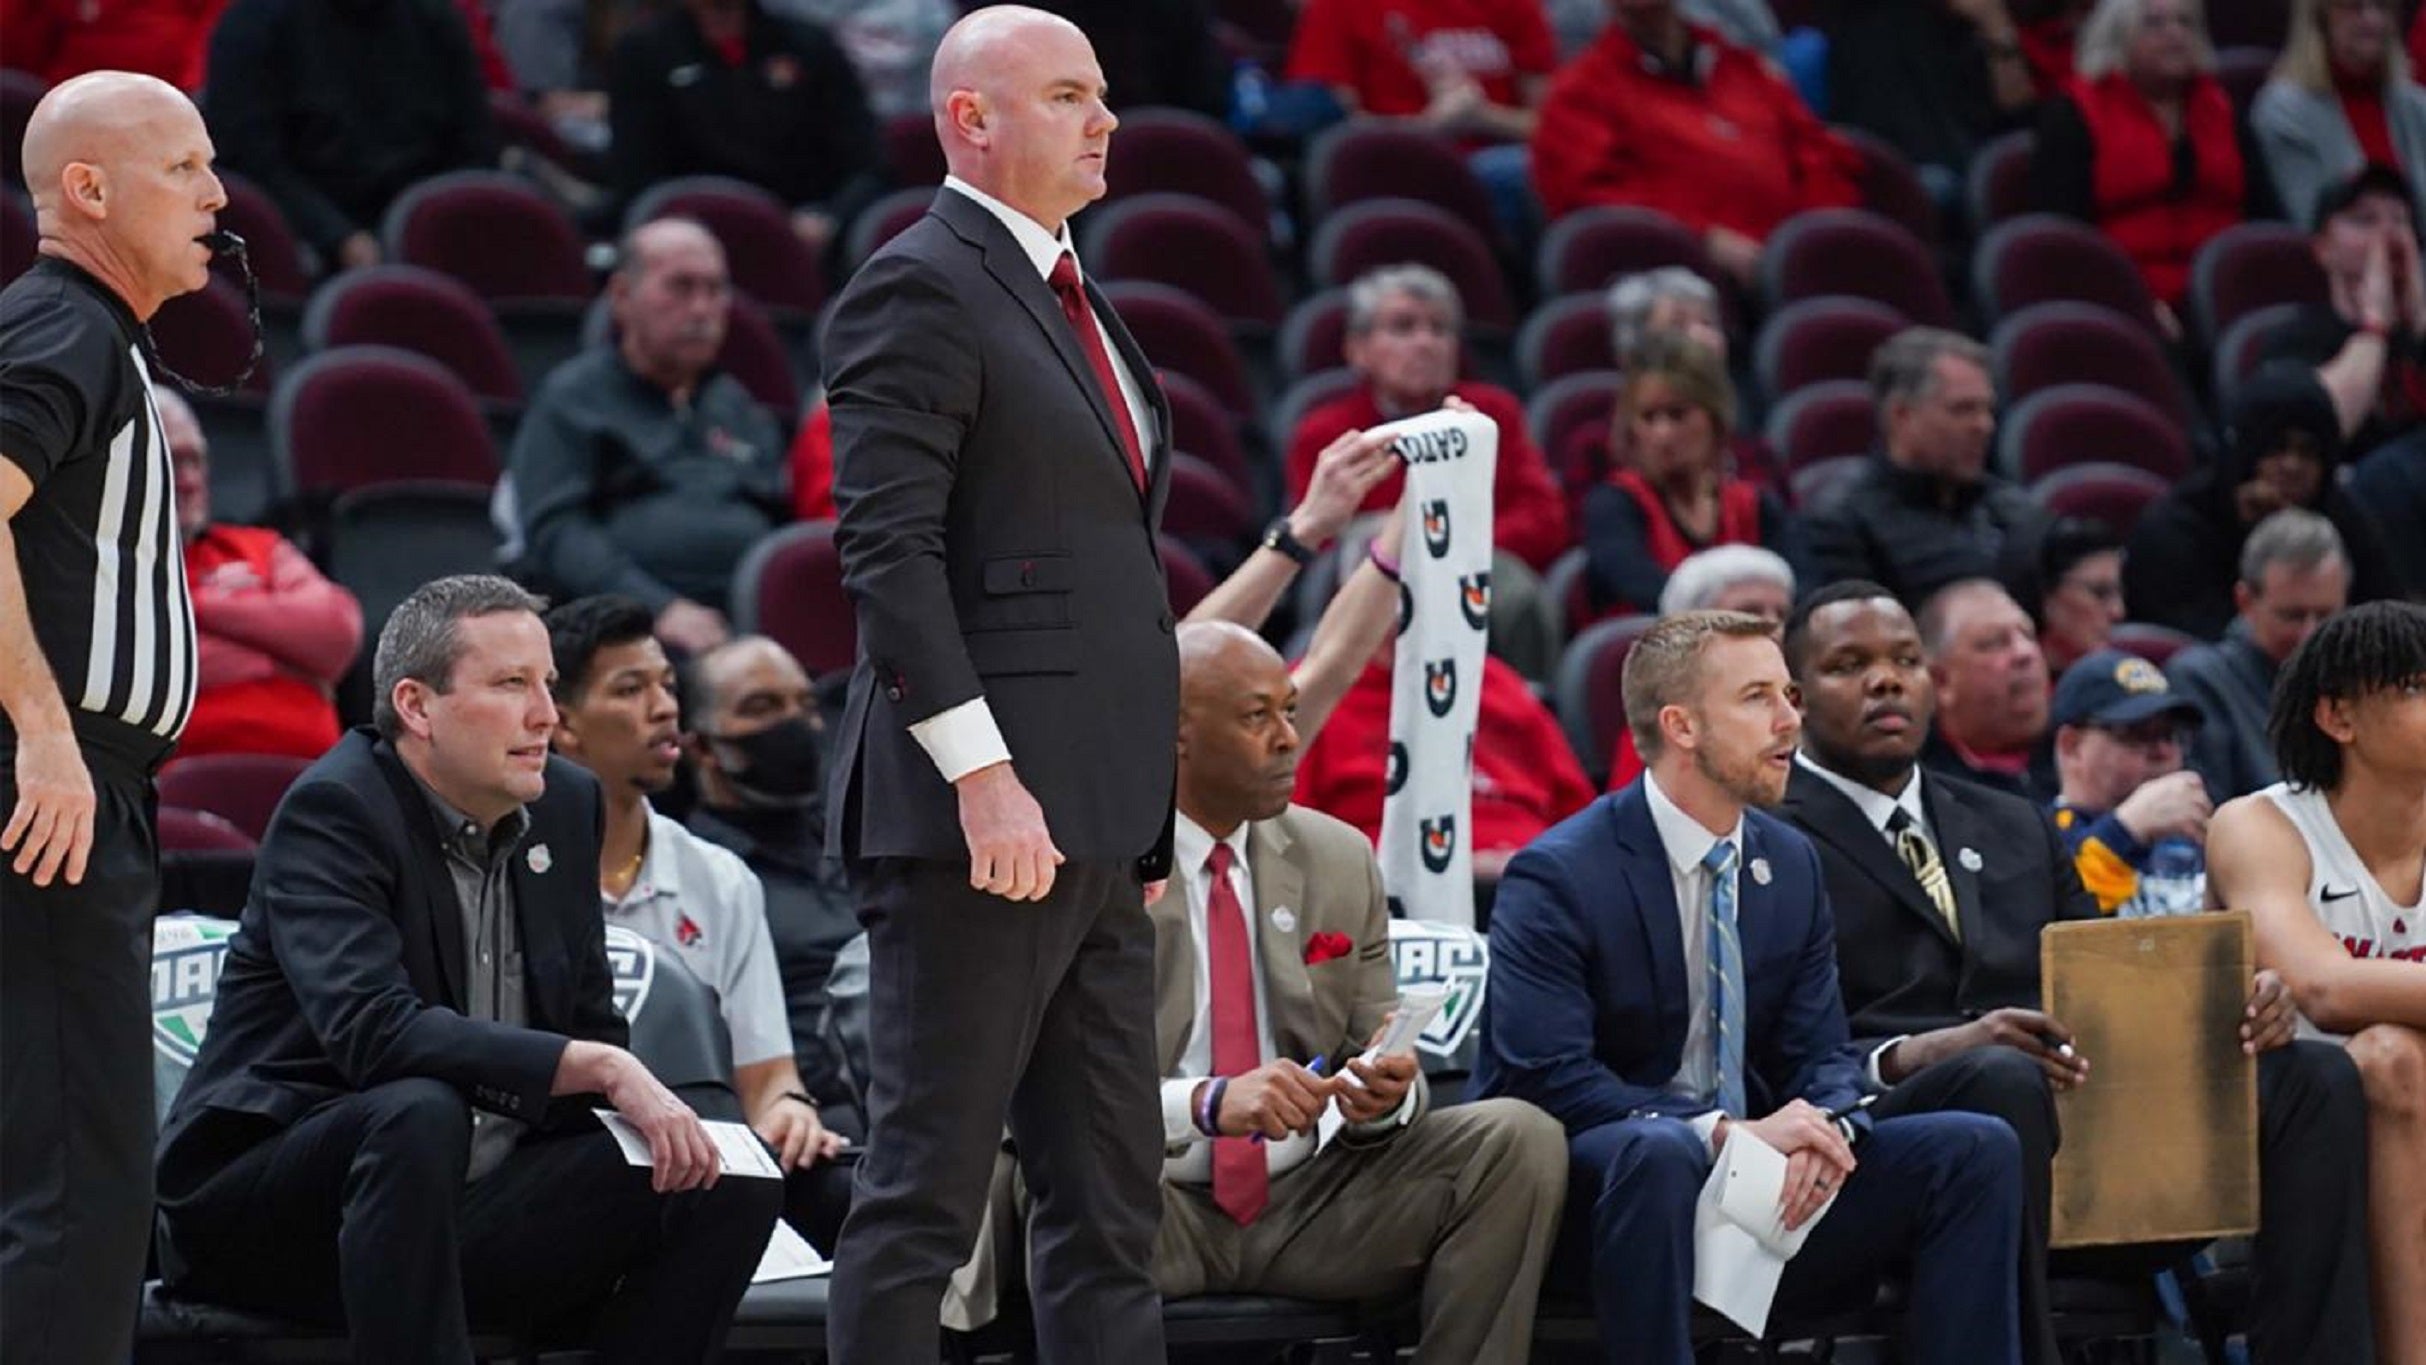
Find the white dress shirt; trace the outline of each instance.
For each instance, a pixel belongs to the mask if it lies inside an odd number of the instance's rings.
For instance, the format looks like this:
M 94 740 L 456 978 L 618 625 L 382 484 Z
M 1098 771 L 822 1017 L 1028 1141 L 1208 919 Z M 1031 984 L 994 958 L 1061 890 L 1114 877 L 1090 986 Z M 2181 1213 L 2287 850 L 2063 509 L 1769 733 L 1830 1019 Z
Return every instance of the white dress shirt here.
M 984 696 L 976 697 L 909 726 L 910 733 L 930 756 L 948 783 L 982 767 L 1010 760 L 1009 751 Z M 943 187 L 966 196 L 1003 223 L 1040 274 L 1047 280 L 1064 252 L 1077 260 L 1067 220 L 1055 234 L 1032 218 L 954 176 L 946 176 Z M 1143 460 L 1153 460 L 1154 418 L 1143 387 L 1097 314 L 1093 323 L 1111 363 Z
M 1188 1038 L 1175 1069 L 1161 1086 L 1166 1147 L 1187 1146 L 1185 1151 L 1164 1161 L 1165 1179 L 1203 1185 L 1211 1180 L 1211 1146 L 1197 1126 L 1191 1102 L 1198 1083 L 1212 1074 L 1208 927 L 1213 880 L 1208 861 L 1216 840 L 1184 813 L 1175 815 L 1173 881 L 1186 891 L 1189 929 L 1194 947 L 1193 1010 Z M 1254 989 L 1259 1065 L 1276 1057 L 1259 952 L 1253 881 L 1247 855 L 1249 825 L 1243 824 L 1222 841 L 1233 850 L 1229 878 L 1245 924 Z M 1309 1134 L 1265 1143 L 1268 1171 L 1275 1177 L 1313 1155 L 1316 1143 Z
M 1715 875 L 1701 864 L 1713 846 L 1723 842 L 1733 845 L 1736 854 L 1730 875 L 1741 887 L 1743 819 L 1725 834 L 1714 834 L 1667 797 L 1656 778 L 1646 772 L 1644 783 L 1646 800 L 1669 863 L 1682 934 L 1687 992 L 1688 1031 L 1676 1075 L 1669 1081 L 1669 1092 L 1700 1102 L 1713 1102 L 1718 1081 L 1710 998 L 1708 938 Z M 1720 1113 L 1715 1109 L 1690 1121 L 1707 1144 L 1712 1140 Z
M 1901 791 L 1893 797 L 1818 764 L 1798 749 L 1795 761 L 1802 768 L 1820 778 L 1850 799 L 1901 861 L 1902 854 L 1886 827 L 1899 809 L 1905 813 L 1912 827 L 1919 830 L 1935 844 L 1936 836 L 1928 822 L 1922 802 L 1923 772 L 1916 764 Z M 1880 1061 L 1885 1053 L 1910 1035 L 1899 1035 L 1875 1047 L 1865 1060 L 1865 1081 L 1875 1093 L 1889 1088 L 1880 1071 Z

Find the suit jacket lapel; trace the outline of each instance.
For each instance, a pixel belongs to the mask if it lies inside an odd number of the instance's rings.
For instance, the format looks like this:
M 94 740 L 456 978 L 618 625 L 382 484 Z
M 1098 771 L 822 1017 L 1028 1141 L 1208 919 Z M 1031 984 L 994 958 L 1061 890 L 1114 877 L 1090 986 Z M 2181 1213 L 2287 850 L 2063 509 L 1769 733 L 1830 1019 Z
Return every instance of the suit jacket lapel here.
M 388 743 L 382 740 L 373 750 L 374 762 L 387 780 L 404 825 L 410 875 L 419 885 L 423 921 L 432 935 L 447 1000 L 459 1013 L 468 1010 L 464 928 L 447 853 L 427 796 Z
M 1976 859 L 1978 843 L 1998 841 L 1984 839 L 1968 807 L 1943 783 L 1930 782 L 1924 784 L 1923 801 L 1957 905 L 1957 915 L 1965 942 L 1978 943 L 1984 930 L 1984 917 L 1978 873 L 1963 855 L 1970 852 Z
M 1125 449 L 1114 426 L 1109 402 L 1119 395 L 1105 395 L 1071 325 L 1052 290 L 1010 232 L 987 209 L 954 190 L 939 191 L 933 210 L 962 238 L 980 251 L 987 271 L 1017 301 L 1048 340 L 1092 410 L 1125 480 L 1130 477 Z M 1148 433 L 1139 432 L 1140 447 L 1149 458 Z M 1109 313 L 1089 286 L 1089 293 L 1102 313 Z M 1136 370 L 1141 383 L 1150 379 L 1150 371 Z
M 1816 837 L 1828 844 L 1950 944 L 1954 942 L 1953 932 L 1887 838 L 1852 801 L 1821 778 L 1798 767 L 1791 776 L 1787 799 L 1790 812 Z M 1933 785 L 1924 785 L 1924 797 L 1935 790 Z M 1939 826 L 1931 804 L 1931 825 Z
M 1265 992 L 1265 1006 L 1274 1048 L 1303 1063 L 1338 1040 L 1314 1038 L 1312 986 L 1304 961 L 1306 869 L 1300 863 L 1295 842 L 1275 821 L 1260 821 L 1249 828 L 1248 854 L 1254 885 L 1253 927 Z
M 1632 894 L 1626 900 L 1641 920 L 1641 928 L 1649 950 L 1655 999 L 1681 1016 L 1689 996 L 1684 961 L 1681 925 L 1669 860 L 1639 783 L 1624 799 L 1612 805 L 1619 846 L 1626 855 L 1620 862 Z M 1680 1048 L 1685 1035 L 1680 1031 L 1675 1038 Z
M 1139 385 L 1154 429 L 1137 433 L 1147 468 L 1149 508 L 1158 526 L 1164 498 L 1167 493 L 1169 461 L 1162 456 L 1172 448 L 1172 420 L 1168 401 L 1151 363 L 1118 314 L 1090 277 L 1085 282 L 1085 289 L 1116 350 Z

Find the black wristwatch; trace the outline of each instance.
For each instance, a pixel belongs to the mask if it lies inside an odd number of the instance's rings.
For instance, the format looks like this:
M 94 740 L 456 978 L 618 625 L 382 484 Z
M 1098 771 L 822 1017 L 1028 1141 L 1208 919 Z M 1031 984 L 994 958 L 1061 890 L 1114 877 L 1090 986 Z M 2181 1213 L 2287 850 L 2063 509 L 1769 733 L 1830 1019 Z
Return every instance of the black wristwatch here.
M 804 1105 L 814 1112 L 818 1110 L 819 1106 L 816 1100 L 805 1092 L 794 1090 L 781 1093 L 778 1098 L 797 1101 Z
M 1290 530 L 1288 518 L 1282 515 L 1268 525 L 1260 543 L 1261 547 L 1283 554 L 1300 567 L 1308 566 L 1316 553 L 1293 536 Z

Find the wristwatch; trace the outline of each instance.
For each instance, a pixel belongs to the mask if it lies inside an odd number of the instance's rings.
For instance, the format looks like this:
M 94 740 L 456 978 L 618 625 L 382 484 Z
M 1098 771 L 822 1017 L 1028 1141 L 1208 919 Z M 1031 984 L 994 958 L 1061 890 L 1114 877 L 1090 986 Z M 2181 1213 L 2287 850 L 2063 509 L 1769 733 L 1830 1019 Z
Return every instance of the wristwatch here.
M 1260 543 L 1261 547 L 1283 554 L 1300 567 L 1308 565 L 1314 557 L 1315 552 L 1301 542 L 1291 533 L 1288 518 L 1284 516 L 1277 518 L 1267 526 Z
M 807 1093 L 800 1091 L 794 1090 L 782 1092 L 778 1098 L 797 1101 L 804 1105 L 814 1112 L 820 1109 L 817 1101 Z

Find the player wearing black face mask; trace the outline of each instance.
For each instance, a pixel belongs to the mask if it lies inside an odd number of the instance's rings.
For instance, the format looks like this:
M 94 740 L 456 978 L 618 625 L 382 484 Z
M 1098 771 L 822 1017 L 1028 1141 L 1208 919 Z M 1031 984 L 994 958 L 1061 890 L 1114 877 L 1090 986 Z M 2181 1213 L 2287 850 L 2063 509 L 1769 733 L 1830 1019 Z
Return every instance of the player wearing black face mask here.
M 701 733 L 700 738 L 711 746 L 722 769 L 724 781 L 745 806 L 755 808 L 794 808 L 815 804 L 820 794 L 822 740 L 808 713 L 790 715 L 765 728 L 747 732 Z

